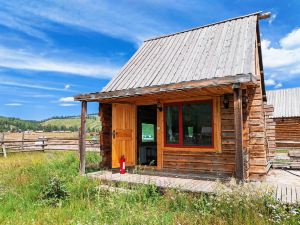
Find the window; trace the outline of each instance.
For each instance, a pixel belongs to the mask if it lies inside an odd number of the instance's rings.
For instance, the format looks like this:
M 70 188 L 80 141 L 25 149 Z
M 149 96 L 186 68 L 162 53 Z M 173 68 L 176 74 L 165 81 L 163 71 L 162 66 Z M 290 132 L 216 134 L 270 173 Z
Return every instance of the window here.
M 177 105 L 171 105 L 166 107 L 166 143 L 169 144 L 179 144 L 179 109 Z
M 169 104 L 164 107 L 165 119 L 165 142 L 166 146 L 187 147 L 213 147 L 213 110 L 212 101 L 202 101 L 200 102 L 188 102 Z
M 142 123 L 142 140 L 143 144 L 145 142 L 154 142 L 155 140 L 155 128 L 154 124 Z

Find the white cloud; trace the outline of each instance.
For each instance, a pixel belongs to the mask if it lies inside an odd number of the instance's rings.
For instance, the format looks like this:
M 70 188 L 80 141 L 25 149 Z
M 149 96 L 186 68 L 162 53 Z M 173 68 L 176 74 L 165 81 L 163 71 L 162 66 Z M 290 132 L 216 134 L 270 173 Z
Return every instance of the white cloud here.
M 292 65 L 298 62 L 300 62 L 300 54 L 299 49 L 286 49 L 281 47 L 279 48 L 270 47 L 271 42 L 268 40 L 262 40 L 263 64 L 264 62 L 265 67 L 270 68 L 275 68 Z
M 62 103 L 58 105 L 61 105 L 59 106 L 66 107 L 75 106 L 77 104 L 66 103 Z
M 74 97 L 63 97 L 59 99 L 59 102 L 74 102 Z
M 8 103 L 4 105 L 8 106 L 22 106 L 24 104 L 18 103 Z
M 127 40 L 131 40 L 139 43 L 146 38 L 171 31 L 171 29 L 179 25 L 171 18 L 166 18 L 165 14 L 161 15 L 158 13 L 153 15 L 152 10 L 166 10 L 168 9 L 177 10 L 177 5 L 174 9 L 175 2 L 162 5 L 152 4 L 140 1 L 135 1 L 131 4 L 127 1 L 120 1 L 117 3 L 110 1 L 84 0 L 86 1 L 76 0 L 72 2 L 66 0 L 48 1 L 37 1 L 29 0 L 24 4 L 19 4 L 19 1 L 10 0 L 3 3 L 4 7 L 13 15 L 9 22 L 5 24 L 14 29 L 18 29 L 30 34 L 35 32 L 36 27 L 42 26 L 49 21 L 70 26 L 74 26 L 101 33 Z M 192 9 L 189 4 L 184 1 L 180 4 Z M 32 22 L 31 28 L 26 26 L 28 20 Z M 19 22 L 27 19 L 21 24 Z M 202 4 L 198 5 L 198 7 L 202 7 Z M 15 28 L 15 23 L 19 26 Z M 163 21 L 161 17 L 165 17 Z M 42 21 L 43 23 L 36 21 Z
M 280 42 L 281 46 L 285 49 L 295 49 L 300 48 L 300 28 L 294 30 L 286 36 L 280 40 Z
M 50 98 L 55 97 L 55 95 L 47 94 L 36 94 L 32 95 L 29 95 L 29 97 L 38 98 Z
M 268 86 L 273 86 L 275 89 L 280 88 L 283 86 L 282 83 L 279 82 L 272 78 L 273 77 L 277 76 L 274 74 L 273 74 L 270 76 L 271 77 L 265 80 L 265 85 Z
M 68 90 L 71 86 L 70 84 L 66 84 L 64 87 L 64 89 Z
M 274 88 L 277 89 L 282 87 L 283 86 L 282 83 L 279 83 L 275 85 Z
M 273 47 L 271 41 L 266 39 L 262 40 L 262 45 L 263 63 L 265 68 L 270 70 L 274 75 L 272 78 L 276 80 L 288 80 L 295 77 L 300 75 L 300 28 L 295 30 L 283 37 L 279 42 L 280 45 L 277 47 Z
M 265 80 L 265 85 L 270 86 L 272 86 L 276 85 L 276 81 L 273 79 L 270 78 Z
M 270 19 L 268 21 L 269 24 L 272 24 L 275 19 L 276 19 L 277 15 L 278 14 L 273 13 L 275 14 L 272 14 Z
M 40 94 L 30 93 L 27 93 L 19 95 L 22 97 L 31 98 L 52 98 L 56 96 L 52 94 Z M 0 84 L 1 86 L 1 81 Z
M 0 47 L 0 66 L 7 68 L 17 69 L 21 69 L 37 71 L 47 71 L 63 73 L 69 73 L 71 74 L 85 76 L 101 78 L 111 78 L 118 71 L 118 67 L 110 65 L 106 65 L 96 62 L 91 63 L 73 62 L 69 62 L 62 59 L 53 59 L 41 56 L 39 54 L 25 51 L 21 49 L 11 49 L 1 46 Z
M 24 33 L 33 37 L 48 41 L 49 41 L 49 38 L 41 31 L 30 24 L 30 20 L 28 19 L 22 19 L 15 16 L 10 13 L 0 11 L 0 24 L 3 26 L 12 28 L 18 31 L 24 32 Z
M 15 87 L 28 88 L 37 89 L 53 91 L 66 91 L 65 89 L 52 87 L 40 85 L 38 84 L 29 84 L 12 81 L 2 80 L 0 81 L 0 85 L 12 86 Z

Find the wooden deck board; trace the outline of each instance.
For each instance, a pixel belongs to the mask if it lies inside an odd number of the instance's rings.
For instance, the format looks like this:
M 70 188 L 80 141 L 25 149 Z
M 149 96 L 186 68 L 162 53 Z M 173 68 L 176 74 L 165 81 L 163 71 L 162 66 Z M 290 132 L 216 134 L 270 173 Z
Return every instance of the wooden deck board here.
M 125 182 L 135 184 L 153 184 L 160 188 L 167 189 L 179 189 L 183 191 L 201 193 L 212 193 L 216 191 L 217 183 L 216 181 L 200 180 L 183 178 L 160 176 L 148 175 L 132 174 L 128 173 L 122 175 L 118 173 L 112 173 L 109 171 L 102 171 L 88 174 L 89 177 L 103 180 L 107 181 L 118 182 Z M 300 186 L 291 186 L 279 184 L 277 185 L 273 185 L 274 189 L 274 197 L 283 203 L 292 204 L 296 203 L 300 204 Z
M 285 203 L 291 204 L 296 203 L 300 203 L 299 195 L 300 193 L 300 187 L 289 186 L 283 185 L 278 185 L 275 190 L 274 196 L 275 194 L 276 199 Z

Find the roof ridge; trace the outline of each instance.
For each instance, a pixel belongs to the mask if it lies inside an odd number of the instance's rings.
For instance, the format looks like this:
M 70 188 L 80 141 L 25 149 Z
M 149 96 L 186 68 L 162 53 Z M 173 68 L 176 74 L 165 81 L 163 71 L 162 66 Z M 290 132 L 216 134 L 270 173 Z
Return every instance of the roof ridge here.
M 163 38 L 176 35 L 179 34 L 191 31 L 203 28 L 216 25 L 227 22 L 252 16 L 261 14 L 262 12 L 263 11 L 260 11 L 253 13 L 237 17 L 235 17 L 228 19 L 213 23 L 212 23 L 205 25 L 189 29 L 186 30 L 173 33 L 159 36 L 147 39 L 143 41 L 146 42 Z

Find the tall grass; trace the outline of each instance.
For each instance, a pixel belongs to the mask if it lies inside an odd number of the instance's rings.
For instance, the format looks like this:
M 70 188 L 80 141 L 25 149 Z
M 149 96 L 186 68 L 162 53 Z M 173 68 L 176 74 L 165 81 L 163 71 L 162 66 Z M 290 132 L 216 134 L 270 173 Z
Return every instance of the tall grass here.
M 6 159 L 0 157 L 0 224 L 298 224 L 300 220 L 298 206 L 287 207 L 277 202 L 268 194 L 251 186 L 242 186 L 232 185 L 229 192 L 225 190 L 229 188 L 221 186 L 219 192 L 215 195 L 193 194 L 172 190 L 168 190 L 162 194 L 156 187 L 152 185 L 127 187 L 124 183 L 123 187 L 128 188 L 128 192 L 112 191 L 102 188 L 100 181 L 89 180 L 85 177 L 79 176 L 77 172 L 79 162 L 76 153 L 57 152 L 12 154 Z M 87 164 L 95 164 L 100 157 L 89 152 Z

